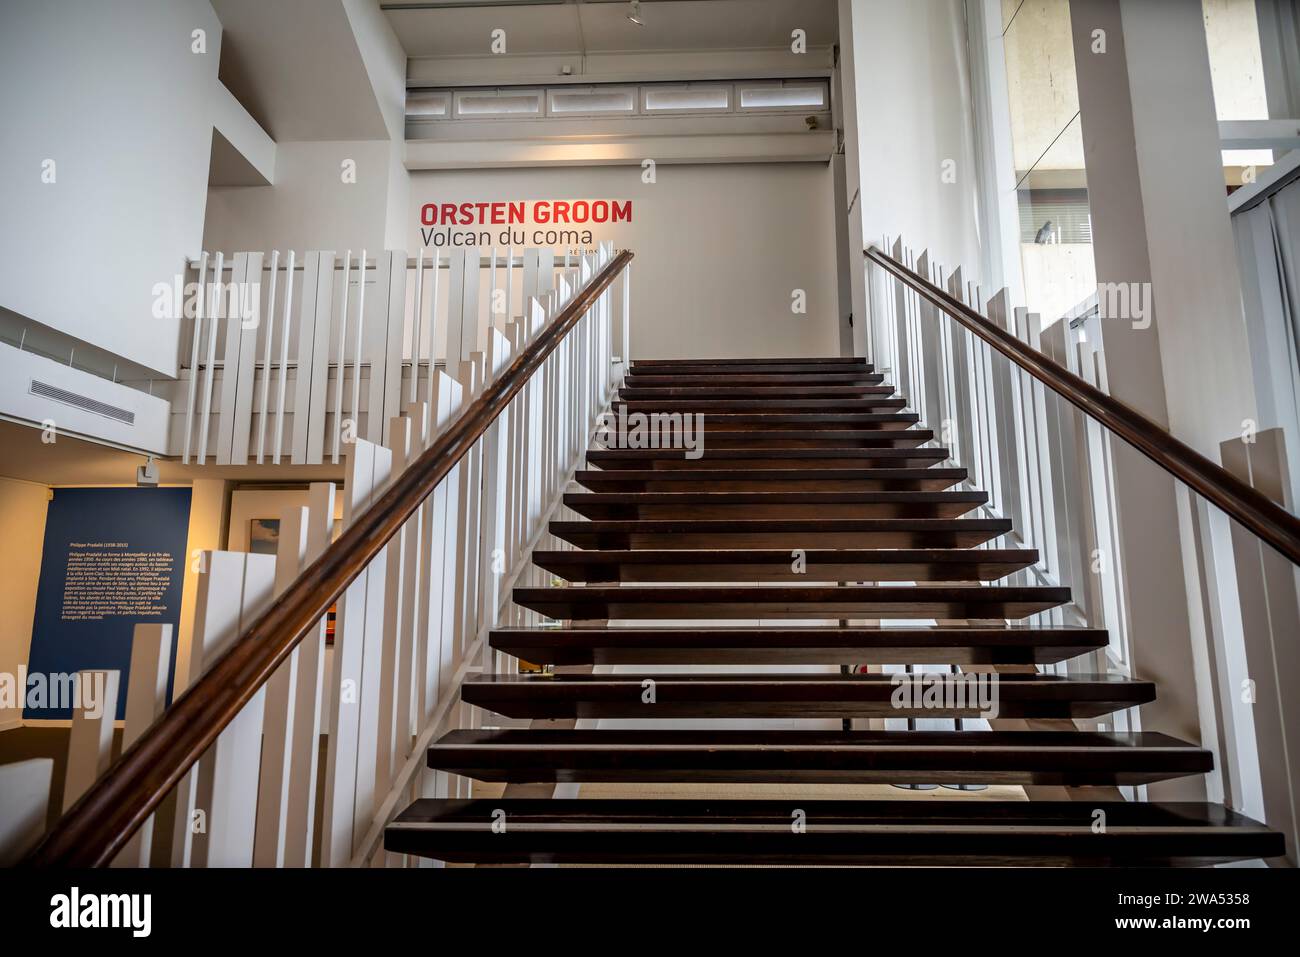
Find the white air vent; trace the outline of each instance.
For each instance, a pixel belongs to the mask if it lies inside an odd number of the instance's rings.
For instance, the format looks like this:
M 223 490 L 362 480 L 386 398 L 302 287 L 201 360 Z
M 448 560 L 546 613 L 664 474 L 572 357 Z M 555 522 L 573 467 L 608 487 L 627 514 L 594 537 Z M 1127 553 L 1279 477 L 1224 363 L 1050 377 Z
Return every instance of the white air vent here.
M 108 404 L 86 396 L 78 394 L 32 378 L 30 389 L 31 394 L 65 404 L 130 425 L 135 425 L 135 412 Z

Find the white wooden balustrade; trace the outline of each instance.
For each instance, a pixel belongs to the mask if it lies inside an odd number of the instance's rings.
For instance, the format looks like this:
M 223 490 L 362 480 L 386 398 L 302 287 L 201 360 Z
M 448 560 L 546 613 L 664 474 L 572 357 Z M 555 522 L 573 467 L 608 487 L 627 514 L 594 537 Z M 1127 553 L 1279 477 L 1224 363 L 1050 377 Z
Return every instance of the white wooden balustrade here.
M 938 309 L 900 281 L 867 265 L 873 317 L 874 360 L 928 426 L 934 427 L 937 443 L 951 450 L 953 462 L 968 469 L 967 487 L 988 492 L 987 512 L 1011 519 L 1015 530 L 1008 535 L 1014 544 L 1039 549 L 1039 562 L 1019 575 L 1026 583 L 1065 584 L 1074 588 L 1074 603 L 1036 615 L 1039 621 L 1063 624 L 1101 623 L 1105 606 L 1085 571 L 1093 565 L 1098 537 L 1096 513 L 1109 498 L 1109 472 L 1102 447 L 1084 440 L 1090 435 L 1084 416 L 962 326 L 944 317 Z M 1006 289 L 990 295 L 964 279 L 961 268 L 948 273 L 924 251 L 917 256 L 898 239 L 883 244 L 890 255 L 987 317 L 992 323 L 1051 355 L 1075 371 L 1096 362 L 1091 343 L 1070 331 L 1069 323 L 1056 323 L 1044 331 L 1039 316 L 1012 306 Z M 1097 663 L 1086 659 L 1069 667 L 1091 670 Z
M 414 795 L 469 794 L 469 784 L 426 769 L 423 755 L 433 737 L 451 728 L 473 726 L 484 715 L 458 701 L 459 682 L 471 669 L 511 666 L 493 659 L 485 634 L 508 613 L 514 622 L 538 617 L 508 604 L 509 593 L 519 576 L 538 574 L 526 560 L 545 530 L 598 417 L 614 392 L 617 375 L 613 354 L 615 293 L 606 290 L 503 413 L 339 600 L 333 648 L 323 648 L 323 633 L 304 640 L 245 712 L 262 737 L 260 748 L 240 731 L 246 715 L 225 731 L 214 750 L 229 756 L 211 769 L 216 783 L 189 791 L 172 858 L 185 864 L 184 847 L 205 846 L 206 857 L 190 856 L 189 864 L 250 863 L 266 866 L 399 866 L 416 863 L 382 850 L 383 826 Z M 527 302 L 527 319 L 480 327 L 463 320 L 477 312 L 470 257 L 459 279 L 453 270 L 451 312 L 419 311 L 413 318 L 426 344 L 420 353 L 421 374 L 405 377 L 399 414 L 389 418 L 384 445 L 360 435 L 340 446 L 345 464 L 343 521 L 354 519 L 614 255 L 606 245 L 555 276 L 554 288 L 537 289 Z M 233 639 L 241 623 L 325 547 L 336 488 L 330 483 L 316 483 L 309 507 L 288 510 L 281 518 L 280 551 L 250 588 L 248 570 L 264 556 L 210 554 L 199 604 L 206 650 L 219 616 L 221 638 Z M 451 374 L 431 363 L 427 344 L 445 317 Z M 320 732 L 325 736 L 323 792 L 316 794 L 316 750 Z M 550 280 L 549 254 L 538 253 L 531 268 L 538 283 Z M 196 812 L 210 811 L 203 843 L 194 836 Z M 222 802 L 237 795 L 245 817 L 234 822 Z M 437 287 L 436 273 L 416 267 L 415 282 Z M 320 810 L 319 843 L 312 846 L 313 814 Z M 208 759 L 194 773 L 202 780 Z
M 490 627 L 540 623 L 541 617 L 508 601 L 515 583 L 539 584 L 542 573 L 527 560 L 538 543 L 558 547 L 546 528 L 622 375 L 615 348 L 627 341 L 627 272 L 601 294 L 499 416 L 339 599 L 332 648 L 326 645 L 325 620 L 302 641 L 176 788 L 170 839 L 159 842 L 152 817 L 117 857 L 115 866 L 431 866 L 382 849 L 383 826 L 414 796 L 469 795 L 471 782 L 427 769 L 424 754 L 433 738 L 455 727 L 476 727 L 486 714 L 459 702 L 459 685 L 469 671 L 517 667 L 486 644 Z M 376 261 L 345 256 L 340 271 L 331 252 L 269 257 L 266 323 L 245 326 L 207 301 L 195 330 L 189 394 L 201 397 L 184 409 L 185 446 L 194 461 L 321 461 L 337 454 L 345 467 L 343 485 L 312 483 L 308 505 L 283 511 L 277 555 L 205 552 L 199 579 L 189 685 L 330 543 L 336 495 L 343 495 L 343 522 L 353 522 L 614 257 L 612 243 L 591 254 L 558 260 L 548 249 L 482 259 L 475 249 L 443 258 L 387 252 Z M 164 711 L 171 628 L 141 625 L 136 630 L 123 735 L 128 744 Z M 105 672 L 103 713 L 74 715 L 64 807 L 84 792 L 110 761 L 119 675 Z M 9 771 L 17 802 L 0 852 L 12 857 L 41 832 L 45 803 L 27 792 L 49 790 L 49 763 Z M 261 253 L 234 256 L 235 281 L 263 272 Z M 227 264 L 221 255 L 199 263 L 199 274 L 225 275 Z M 296 389 L 304 415 L 284 416 L 284 396 Z
M 517 249 L 420 250 L 411 258 L 402 250 L 368 250 L 203 253 L 188 274 L 180 380 L 172 385 L 171 453 L 188 463 L 225 465 L 340 464 L 352 434 L 377 444 L 387 441 L 386 424 L 419 399 L 432 407 L 437 369 L 459 381 L 461 356 L 491 351 L 490 328 L 512 345 L 508 326 L 527 327 L 531 300 L 548 301 L 588 257 L 538 248 Z M 623 355 L 626 297 L 613 299 L 615 355 Z
M 1093 672 L 1131 676 L 1134 656 L 1133 602 L 1143 600 L 1145 568 L 1126 567 L 1119 530 L 1121 514 L 1131 524 L 1142 520 L 1145 490 L 1125 485 L 1115 464 L 1118 455 L 1138 456 L 1124 442 L 920 295 L 917 291 L 868 259 L 865 265 L 872 313 L 867 337 L 875 364 L 950 451 L 953 462 L 968 469 L 967 487 L 990 493 L 985 511 L 1013 521 L 1008 544 L 1038 549 L 1038 562 L 1015 577 L 1019 582 L 1069 586 L 1073 602 L 1033 617 L 1030 622 L 1105 627 L 1111 642 L 1107 650 L 1044 669 L 1060 673 Z M 1252 671 L 1248 686 L 1284 687 L 1297 678 L 1296 657 L 1276 654 L 1300 632 L 1297 570 L 1240 526 L 1221 532 L 1226 516 L 1183 487 L 1179 495 L 1190 496 L 1188 574 L 1198 576 L 1205 606 L 1213 697 L 1223 704 L 1222 737 L 1238 734 L 1231 713 L 1243 692 L 1243 651 Z M 1054 322 L 1013 304 L 1006 288 L 989 295 L 957 271 L 947 272 L 924 251 L 917 255 L 899 239 L 884 238 L 880 248 L 888 255 L 1101 391 L 1108 392 L 1103 320 L 1095 307 Z M 1246 439 L 1226 436 L 1221 451 L 1226 467 L 1290 509 L 1285 449 L 1279 429 Z M 1285 725 L 1280 695 L 1271 695 L 1265 708 L 1249 705 L 1247 720 L 1260 720 L 1261 741 Z M 1253 755 L 1255 744 L 1246 741 L 1217 756 L 1226 776 L 1235 775 L 1233 748 Z M 1115 730 L 1141 730 L 1137 708 L 1113 715 Z M 1207 748 L 1219 746 L 1207 727 L 1202 734 Z M 1259 595 L 1254 607 L 1244 598 Z

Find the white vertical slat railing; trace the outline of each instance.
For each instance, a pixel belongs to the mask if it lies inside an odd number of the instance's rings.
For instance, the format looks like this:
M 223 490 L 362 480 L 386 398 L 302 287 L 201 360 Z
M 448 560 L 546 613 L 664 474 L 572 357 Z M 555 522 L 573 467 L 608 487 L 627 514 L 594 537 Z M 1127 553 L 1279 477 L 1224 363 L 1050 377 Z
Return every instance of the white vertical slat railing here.
M 472 783 L 427 769 L 423 754 L 434 737 L 455 727 L 476 727 L 484 715 L 459 701 L 459 683 L 472 669 L 518 667 L 487 644 L 493 626 L 538 618 L 509 602 L 514 585 L 538 580 L 528 556 L 548 536 L 547 525 L 617 385 L 614 328 L 627 329 L 626 280 L 621 291 L 606 287 L 494 421 L 338 600 L 333 647 L 327 649 L 325 620 L 295 648 L 176 788 L 176 811 L 153 858 L 164 855 L 173 866 L 429 866 L 382 849 L 383 827 L 413 796 L 469 795 Z M 374 261 L 313 251 L 299 262 L 293 252 L 235 256 L 235 276 L 266 275 L 265 297 L 234 312 L 217 284 L 227 271 L 218 253 L 189 354 L 224 357 L 239 373 L 211 362 L 192 367 L 185 427 L 194 435 L 222 435 L 216 444 L 197 442 L 192 454 L 224 460 L 246 438 L 242 462 L 340 452 L 344 484 L 314 482 L 306 505 L 282 512 L 277 555 L 214 551 L 202 554 L 188 682 L 191 686 L 262 610 L 326 548 L 334 531 L 335 496 L 341 494 L 344 526 L 356 519 L 615 257 L 610 243 L 558 270 L 550 250 L 494 257 L 496 269 L 482 275 L 478 250 L 408 260 L 398 251 Z M 138 635 L 128 700 L 127 734 L 137 735 L 163 710 L 171 635 L 147 629 Z M 70 800 L 103 772 L 111 713 L 74 733 Z M 147 866 L 158 839 L 152 823 L 117 856 L 118 866 Z M 364 414 L 394 406 L 378 443 Z M 330 414 L 304 430 L 297 411 Z M 491 293 L 501 278 L 518 288 L 504 299 Z M 404 344 L 396 364 L 387 361 L 395 336 Z M 291 437 L 285 449 L 265 445 L 271 435 Z M 293 416 L 285 417 L 282 396 L 294 391 Z M 236 380 L 246 399 L 222 393 Z M 375 364 L 386 366 L 382 388 L 375 382 Z M 438 268 L 449 268 L 450 282 L 436 279 Z
M 358 435 L 377 445 L 387 440 L 387 423 L 414 401 L 433 402 L 436 368 L 460 380 L 462 363 L 489 352 L 488 327 L 502 334 L 513 350 L 527 337 L 532 298 L 540 298 L 546 311 L 567 300 L 591 272 L 587 256 L 569 256 L 569 266 L 549 249 L 518 249 L 420 250 L 411 258 L 402 250 L 385 250 L 377 255 L 344 251 L 203 253 L 191 266 L 180 379 L 174 391 L 171 451 L 186 463 L 252 466 L 282 463 L 341 466 L 350 435 Z M 543 399 L 548 403 L 571 393 L 549 382 Z M 460 323 L 459 316 L 485 314 L 487 323 Z M 626 315 L 627 295 L 610 310 Z M 579 354 L 575 347 L 565 347 L 566 363 Z
M 1153 451 L 1165 431 L 1150 422 L 1142 431 L 1117 409 L 1082 391 L 1086 386 L 1108 394 L 1102 309 L 1084 306 L 1077 315 L 1051 321 L 1014 303 L 1006 288 L 987 295 L 956 270 L 947 275 L 925 251 L 916 256 L 898 239 L 885 238 L 878 251 L 869 252 L 866 267 L 877 354 L 872 358 L 928 425 L 943 424 L 938 439 L 948 448 L 952 462 L 967 469 L 969 484 L 989 491 L 988 509 L 1012 520 L 1007 543 L 1037 549 L 1037 562 L 1016 576 L 1018 582 L 1068 586 L 1072 602 L 1037 615 L 1034 623 L 1102 627 L 1109 633 L 1109 647 L 1088 657 L 1045 668 L 1058 672 L 1108 672 L 1128 677 L 1134 666 L 1133 646 L 1144 638 L 1133 633 L 1134 603 L 1142 598 L 1147 570 L 1125 561 L 1118 516 L 1140 516 L 1150 500 L 1145 485 L 1120 480 L 1115 461 L 1137 449 L 1195 493 L 1189 519 L 1197 533 L 1185 578 L 1199 578 L 1205 603 L 1217 602 L 1207 581 L 1232 562 L 1248 581 L 1261 577 L 1259 554 L 1277 566 L 1288 595 L 1293 575 L 1285 539 L 1289 519 L 1271 482 L 1272 465 L 1251 473 L 1241 462 L 1255 454 L 1263 463 L 1277 457 L 1253 436 L 1232 436 L 1223 443 L 1225 462 L 1236 461 L 1237 474 L 1219 470 L 1173 439 Z M 990 326 L 1028 346 L 1017 363 L 974 332 L 973 319 L 949 304 L 954 300 L 987 319 Z M 1036 352 L 1083 382 L 1056 381 L 1056 388 L 1026 370 L 1038 365 Z M 1202 524 L 1234 517 L 1232 553 L 1221 552 Z M 1140 729 L 1141 714 L 1134 708 L 1106 719 L 1117 730 Z M 1232 607 L 1213 625 L 1215 641 L 1233 641 L 1228 616 L 1250 617 Z M 1282 633 L 1261 617 L 1252 623 L 1256 634 Z M 1258 525 L 1270 505 L 1276 510 L 1267 525 L 1278 534 L 1266 535 Z M 1294 608 L 1280 601 L 1277 621 L 1294 621 Z M 1259 665 L 1270 681 L 1278 668 L 1263 654 Z M 1214 689 L 1220 701 L 1238 691 L 1230 683 Z M 906 278 L 895 265 L 913 270 L 925 282 Z M 1126 422 L 1126 431 L 1108 428 L 1103 422 Z M 1260 539 L 1274 546 L 1276 553 L 1260 547 Z
M 1079 413 L 901 281 L 868 263 L 877 362 L 926 425 L 935 429 L 935 442 L 949 449 L 952 463 L 967 469 L 967 485 L 989 493 L 987 510 L 1013 520 L 1012 544 L 1038 549 L 1038 562 L 1019 576 L 1027 582 L 1071 585 L 1075 603 L 1040 615 L 1041 622 L 1101 624 L 1108 602 L 1099 592 L 1089 561 L 1096 542 L 1105 540 L 1109 497 L 1108 466 L 1096 459 L 1102 447 L 1083 440 L 1088 428 Z M 1066 322 L 1043 330 L 1039 316 L 1011 305 L 1007 289 L 989 295 L 966 279 L 961 268 L 947 272 L 924 251 L 915 256 L 897 237 L 882 244 L 893 259 L 908 266 L 1032 347 L 1065 357 L 1073 346 Z

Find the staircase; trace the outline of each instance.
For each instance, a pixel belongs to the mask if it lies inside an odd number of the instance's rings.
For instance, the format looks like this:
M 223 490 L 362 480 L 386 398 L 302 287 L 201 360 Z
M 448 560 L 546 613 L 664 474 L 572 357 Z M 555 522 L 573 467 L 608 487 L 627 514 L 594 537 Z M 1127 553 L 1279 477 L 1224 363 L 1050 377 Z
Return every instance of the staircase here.
M 384 835 L 387 850 L 453 862 L 526 863 L 1187 865 L 1281 856 L 1283 836 L 1218 804 L 1125 802 L 1117 788 L 1206 773 L 1213 767 L 1209 751 L 1162 734 L 1085 731 L 1074 723 L 1149 703 L 1158 692 L 1151 682 L 1102 674 L 1040 673 L 1038 666 L 1068 661 L 1107 647 L 1105 630 L 1016 623 L 1070 601 L 1069 588 L 1000 583 L 1038 561 L 1033 549 L 997 547 L 1010 522 L 972 514 L 988 501 L 982 492 L 959 488 L 967 470 L 944 465 L 950 455 L 862 359 L 635 361 L 618 396 L 629 412 L 704 413 L 704 455 L 696 459 L 674 449 L 591 449 L 563 504 L 581 519 L 553 521 L 550 535 L 573 548 L 534 552 L 533 562 L 568 586 L 515 589 L 515 604 L 563 623 L 563 627 L 500 628 L 489 637 L 495 651 L 552 669 L 544 674 L 472 674 L 461 685 L 462 701 L 513 720 L 514 727 L 451 731 L 429 748 L 429 767 L 485 782 L 505 782 L 502 798 L 419 799 L 394 819 Z M 1022 786 L 1029 801 L 973 793 L 878 789 L 867 799 L 827 798 L 825 785 Z M 636 784 L 686 793 L 698 786 L 763 785 L 777 789 L 755 800 L 636 796 Z M 997 694 L 989 730 L 962 728 L 986 710 L 968 691 L 979 681 Z M 627 785 L 626 798 L 569 797 L 586 782 Z M 622 728 L 596 728 L 599 719 L 636 719 L 652 727 Z M 904 627 L 848 624 L 848 620 L 928 621 Z M 945 719 L 951 730 L 914 730 L 921 719 Z M 538 786 L 560 785 L 563 796 L 537 798 Z M 908 730 L 883 730 L 883 719 L 907 719 Z M 751 727 L 721 727 L 712 719 L 744 719 Z M 792 719 L 816 719 L 811 729 L 790 730 Z

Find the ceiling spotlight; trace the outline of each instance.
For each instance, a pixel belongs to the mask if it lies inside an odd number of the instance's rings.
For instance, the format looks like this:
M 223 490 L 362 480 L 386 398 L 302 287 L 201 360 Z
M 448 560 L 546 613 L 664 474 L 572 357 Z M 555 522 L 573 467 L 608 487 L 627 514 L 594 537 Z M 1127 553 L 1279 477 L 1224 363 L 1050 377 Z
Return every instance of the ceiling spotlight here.
M 640 0 L 630 0 L 630 12 L 626 18 L 631 22 L 639 26 L 643 26 L 644 22 L 641 16 L 641 7 Z

